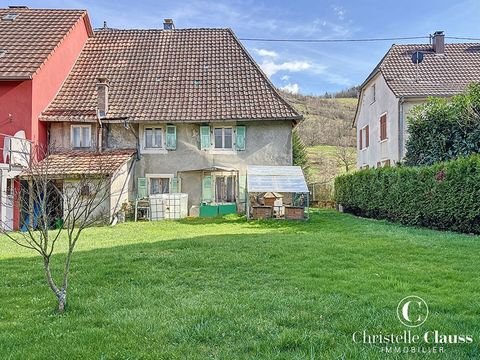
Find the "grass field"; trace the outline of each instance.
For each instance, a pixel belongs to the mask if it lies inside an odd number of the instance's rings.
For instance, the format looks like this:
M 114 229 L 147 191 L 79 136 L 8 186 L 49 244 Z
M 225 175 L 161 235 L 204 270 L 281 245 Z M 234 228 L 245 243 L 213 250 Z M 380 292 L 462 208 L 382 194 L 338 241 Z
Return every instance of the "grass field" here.
M 33 254 L 14 245 L 0 237 L 0 359 L 344 359 L 412 359 L 480 359 L 478 343 L 480 339 L 480 237 L 405 227 L 328 211 L 315 211 L 309 222 L 249 222 L 235 216 L 220 220 L 186 220 L 179 222 L 133 223 L 87 230 L 74 256 L 67 313 L 60 316 L 55 313 L 55 301 L 43 277 L 41 260 Z M 429 304 L 430 314 L 425 324 L 410 331 L 417 335 L 434 329 L 446 334 L 468 334 L 474 337 L 474 344 L 445 345 L 443 355 L 398 356 L 381 353 L 380 347 L 353 343 L 352 333 L 365 330 L 372 334 L 397 334 L 409 329 L 400 324 L 396 316 L 396 307 L 401 298 L 414 294 L 420 296 Z
M 316 182 L 328 182 L 332 184 L 335 177 L 345 173 L 345 166 L 340 163 L 336 155 L 336 147 L 327 145 L 316 145 L 318 146 L 307 147 L 307 153 L 309 161 L 311 181 Z M 356 153 L 352 151 L 352 162 L 351 171 L 355 170 L 355 165 Z

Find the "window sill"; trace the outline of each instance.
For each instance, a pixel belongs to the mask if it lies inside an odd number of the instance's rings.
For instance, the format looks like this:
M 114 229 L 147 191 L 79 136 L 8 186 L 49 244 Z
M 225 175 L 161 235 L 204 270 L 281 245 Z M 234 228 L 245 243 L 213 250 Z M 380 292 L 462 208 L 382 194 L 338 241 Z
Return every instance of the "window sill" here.
M 388 141 L 388 138 L 381 140 L 379 140 L 379 143 L 384 143 Z
M 226 155 L 236 155 L 237 153 L 237 151 L 233 149 L 210 149 L 209 153 L 214 154 L 216 154 L 221 155 L 219 154 Z
M 148 149 L 141 149 L 140 153 L 143 154 L 167 154 L 168 152 L 168 150 L 164 148 L 155 149 L 151 148 L 146 148 Z

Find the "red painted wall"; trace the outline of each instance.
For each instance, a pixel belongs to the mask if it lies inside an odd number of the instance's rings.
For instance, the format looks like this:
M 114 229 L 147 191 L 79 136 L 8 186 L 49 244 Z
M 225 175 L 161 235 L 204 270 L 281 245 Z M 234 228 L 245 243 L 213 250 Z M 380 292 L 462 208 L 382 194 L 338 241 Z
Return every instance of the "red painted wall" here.
M 47 128 L 46 124 L 38 120 L 40 115 L 55 97 L 74 65 L 89 35 L 84 21 L 81 19 L 72 29 L 48 60 L 33 78 L 32 91 L 32 140 L 37 141 L 41 145 L 46 145 L 47 141 Z
M 32 81 L 0 81 L 0 133 L 9 135 L 13 135 L 19 130 L 25 130 L 27 138 L 31 138 L 32 134 L 31 128 L 32 116 Z M 0 135 L 0 147 L 3 149 L 4 140 L 4 136 Z M 3 150 L 0 153 L 0 159 L 3 163 Z
M 9 135 L 13 135 L 20 130 L 24 130 L 27 139 L 32 140 L 35 144 L 46 148 L 47 142 L 47 124 L 39 121 L 39 116 L 55 97 L 72 68 L 89 36 L 90 26 L 88 17 L 79 20 L 38 71 L 34 75 L 32 80 L 16 81 L 0 81 L 0 133 Z M 4 163 L 3 152 L 4 136 L 0 135 L 0 161 Z M 18 229 L 19 210 L 14 208 L 14 227 Z M 42 150 L 38 155 L 42 156 Z

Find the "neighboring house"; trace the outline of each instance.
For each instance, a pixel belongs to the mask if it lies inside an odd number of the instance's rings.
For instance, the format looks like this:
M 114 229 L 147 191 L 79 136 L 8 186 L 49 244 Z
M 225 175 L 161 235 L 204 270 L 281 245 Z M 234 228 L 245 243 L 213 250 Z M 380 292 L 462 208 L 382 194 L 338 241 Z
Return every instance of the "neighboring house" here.
M 466 43 L 444 44 L 444 32 L 436 32 L 433 36 L 431 45 L 418 44 L 410 45 L 393 45 L 387 53 L 361 86 L 359 98 L 354 123 L 357 133 L 357 168 L 389 166 L 403 159 L 405 155 L 405 145 L 408 132 L 406 119 L 410 110 L 416 105 L 423 103 L 429 97 L 448 97 L 462 92 L 470 82 L 480 81 L 480 44 Z M 416 51 L 423 53 L 423 61 L 417 65 L 413 63 L 412 56 Z
M 86 10 L 51 10 L 31 9 L 21 6 L 0 9 L 0 148 L 0 219 L 1 228 L 9 230 L 18 228 L 20 216 L 18 207 L 14 206 L 13 196 L 15 191 L 19 189 L 19 183 L 13 180 L 30 161 L 30 149 L 47 146 L 47 125 L 38 120 L 41 113 L 54 98 L 72 68 L 88 38 L 93 35 Z M 35 152 L 34 156 L 41 156 L 41 151 Z
M 279 94 L 230 29 L 173 29 L 171 23 L 166 22 L 163 30 L 119 30 L 106 28 L 96 31 L 94 37 L 89 39 L 76 64 L 58 94 L 41 116 L 41 120 L 48 125 L 50 142 L 56 152 L 77 155 L 69 158 L 72 164 L 83 159 L 85 152 L 102 152 L 104 157 L 124 149 L 137 151 L 129 166 L 128 199 L 133 200 L 141 196 L 145 185 L 148 195 L 180 192 L 188 194 L 189 207 L 207 203 L 235 203 L 239 211 L 245 211 L 246 165 L 292 165 L 292 128 L 303 118 Z M 121 202 L 111 205 L 111 214 L 119 210 Z

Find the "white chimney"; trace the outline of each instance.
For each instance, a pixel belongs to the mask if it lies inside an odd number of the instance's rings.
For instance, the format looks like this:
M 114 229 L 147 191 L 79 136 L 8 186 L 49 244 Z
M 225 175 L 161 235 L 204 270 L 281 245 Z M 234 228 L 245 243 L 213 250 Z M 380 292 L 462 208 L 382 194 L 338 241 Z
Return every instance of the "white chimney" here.
M 445 51 L 445 36 L 443 31 L 436 31 L 433 35 L 433 39 L 432 44 L 435 54 L 443 55 Z

